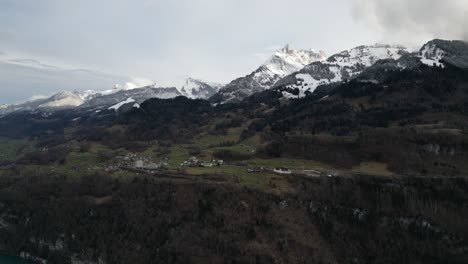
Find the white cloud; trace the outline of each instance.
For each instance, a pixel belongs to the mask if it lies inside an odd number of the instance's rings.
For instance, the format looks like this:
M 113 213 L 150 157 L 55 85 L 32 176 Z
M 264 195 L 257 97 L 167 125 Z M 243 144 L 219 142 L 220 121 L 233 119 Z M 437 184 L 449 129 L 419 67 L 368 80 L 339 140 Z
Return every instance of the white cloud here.
M 116 88 L 124 87 L 122 88 L 126 90 L 133 89 L 143 87 L 155 84 L 155 82 L 151 80 L 146 78 L 136 77 L 131 77 L 131 80 L 123 85 L 116 85 Z
M 34 95 L 30 97 L 27 101 L 33 101 L 41 99 L 45 99 L 51 96 L 41 95 Z

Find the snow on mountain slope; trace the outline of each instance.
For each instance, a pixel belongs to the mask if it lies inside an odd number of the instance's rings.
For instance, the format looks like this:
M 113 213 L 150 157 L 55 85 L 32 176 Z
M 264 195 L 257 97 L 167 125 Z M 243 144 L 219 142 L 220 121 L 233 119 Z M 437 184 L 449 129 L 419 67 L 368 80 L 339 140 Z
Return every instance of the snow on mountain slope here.
M 135 102 L 135 100 L 131 97 L 129 98 L 124 101 L 118 103 L 109 107 L 108 109 L 112 109 L 117 111 L 119 108 L 126 104 Z
M 354 67 L 357 65 L 362 65 L 368 67 L 372 65 L 379 60 L 384 59 L 391 59 L 398 60 L 407 50 L 405 47 L 399 46 L 384 45 L 380 44 L 368 46 L 359 46 L 350 50 L 344 51 L 334 55 L 327 59 L 326 62 L 336 64 L 342 67 Z
M 183 95 L 174 87 L 157 87 L 154 85 L 149 86 L 127 90 L 121 89 L 122 90 L 117 90 L 113 93 L 94 96 L 78 107 L 82 109 L 84 108 L 101 109 L 108 108 L 111 106 L 118 104 L 131 98 L 134 103 L 140 104 L 149 99 L 153 98 L 168 99 Z
M 212 103 L 231 102 L 239 101 L 253 94 L 270 88 L 278 81 L 284 77 L 296 71 L 313 62 L 322 61 L 325 59 L 325 54 L 321 51 L 318 52 L 313 50 L 300 50 L 290 49 L 289 46 L 285 46 L 284 48 L 278 51 L 264 64 L 249 75 L 234 80 L 219 90 L 220 91 L 209 99 Z
M 288 95 L 288 97 L 303 97 L 308 93 L 312 93 L 318 86 L 347 80 L 359 74 L 380 60 L 385 59 L 391 59 L 396 60 L 400 59 L 403 55 L 408 53 L 406 48 L 399 46 L 394 46 L 377 44 L 369 46 L 359 46 L 352 49 L 341 52 L 330 57 L 324 61 L 314 62 L 306 66 L 300 70 L 290 75 L 275 83 L 274 88 L 299 89 L 299 95 Z
M 288 45 L 282 49 L 276 52 L 273 56 L 267 63 L 263 65 L 268 71 L 274 75 L 285 76 L 299 69 L 312 62 L 317 61 L 321 61 L 325 60 L 326 56 L 323 52 L 316 52 L 312 50 L 300 50 L 290 49 Z M 261 80 L 258 81 L 261 82 Z
M 436 66 L 445 67 L 445 63 L 451 64 L 458 67 L 464 68 L 468 68 L 468 42 L 455 40 L 451 41 L 436 39 L 425 44 L 421 49 L 418 54 L 422 63 L 431 66 Z
M 156 87 L 152 85 L 144 87 L 129 89 L 116 89 L 99 92 L 90 90 L 82 92 L 78 91 L 70 91 L 60 92 L 49 97 L 29 101 L 19 104 L 9 105 L 5 105 L 0 108 L 0 116 L 3 115 L 14 112 L 23 111 L 35 111 L 39 110 L 44 111 L 53 111 L 63 109 L 84 109 L 88 108 L 93 109 L 104 109 L 126 100 L 132 98 L 132 102 L 141 103 L 151 98 L 155 98 L 168 99 L 183 95 L 175 88 L 173 87 L 166 88 Z
M 184 83 L 182 87 L 180 89 L 181 94 L 189 98 L 194 99 L 207 99 L 209 98 L 217 92 L 218 92 L 222 85 L 223 84 L 212 83 L 199 80 L 192 78 L 187 78 Z
M 443 58 L 445 54 L 445 52 L 439 48 L 433 43 L 429 43 L 425 45 L 424 45 L 421 50 L 420 52 L 421 62 L 429 66 L 435 66 L 433 65 L 444 67 L 444 64 L 440 62 Z
M 39 106 L 40 107 L 48 107 L 52 108 L 67 107 L 74 107 L 82 105 L 85 101 L 86 99 L 85 95 L 79 92 L 73 91 L 75 92 L 64 91 L 66 92 L 61 92 L 54 95 L 47 99 L 47 101 Z
M 93 90 L 79 91 L 66 91 L 57 93 L 49 97 L 46 96 L 36 97 L 23 103 L 10 105 L 0 105 L 0 116 L 13 112 L 20 111 L 33 111 L 37 110 L 48 111 L 63 109 L 80 108 L 80 109 L 89 108 L 104 109 L 124 101 L 131 97 L 137 105 L 151 98 L 169 99 L 179 96 L 184 96 L 194 99 L 207 99 L 218 91 L 222 85 L 203 81 L 192 78 L 187 78 L 184 82 L 180 89 L 173 87 L 157 87 L 152 80 L 141 78 L 132 78 L 130 81 L 123 84 L 117 84 L 111 89 L 100 91 Z M 117 111 L 120 107 L 115 109 Z
M 90 95 L 85 92 L 71 91 L 66 91 L 57 93 L 49 97 L 38 96 L 31 99 L 23 103 L 17 104 L 6 105 L 4 108 L 0 108 L 0 115 L 4 115 L 12 112 L 23 111 L 31 111 L 42 110 L 46 111 L 54 109 L 55 110 L 65 109 L 77 107 L 81 105 L 88 99 Z
M 155 82 L 149 79 L 144 78 L 140 78 L 132 77 L 131 80 L 123 84 L 124 85 L 118 84 L 114 85 L 114 90 L 129 90 L 144 87 L 148 86 L 155 85 Z

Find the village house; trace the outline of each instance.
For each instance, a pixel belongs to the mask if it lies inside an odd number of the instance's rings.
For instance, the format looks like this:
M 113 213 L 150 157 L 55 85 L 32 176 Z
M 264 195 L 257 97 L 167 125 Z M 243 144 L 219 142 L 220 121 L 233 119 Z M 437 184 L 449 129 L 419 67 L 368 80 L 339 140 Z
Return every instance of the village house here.
M 261 173 L 259 172 L 264 171 L 264 167 L 257 167 L 253 168 L 249 168 L 246 170 L 250 173 Z
M 290 169 L 289 168 L 279 167 L 281 168 L 276 168 L 273 170 L 275 173 L 282 174 L 290 174 L 292 173 Z

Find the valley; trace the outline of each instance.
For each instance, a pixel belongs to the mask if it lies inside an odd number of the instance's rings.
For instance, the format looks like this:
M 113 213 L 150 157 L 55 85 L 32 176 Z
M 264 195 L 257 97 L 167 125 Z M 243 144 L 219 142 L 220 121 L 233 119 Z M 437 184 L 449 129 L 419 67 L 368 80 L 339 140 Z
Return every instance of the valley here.
M 325 60 L 321 53 L 283 48 L 266 65 L 291 56 L 308 54 L 314 60 L 301 69 L 284 68 L 283 76 L 263 74 L 242 77 L 225 86 L 188 80 L 183 89 L 151 86 L 111 91 L 107 93 L 70 94 L 81 100 L 79 105 L 55 107 L 58 102 L 68 102 L 69 93 L 58 93 L 55 97 L 6 108 L 0 118 L 0 251 L 41 263 L 466 263 L 468 259 L 468 177 L 468 71 L 464 64 L 468 51 L 467 43 L 435 40 L 424 45 L 419 52 L 412 53 L 384 45 L 362 46 L 332 56 Z M 254 76 L 268 76 L 269 84 L 261 87 Z

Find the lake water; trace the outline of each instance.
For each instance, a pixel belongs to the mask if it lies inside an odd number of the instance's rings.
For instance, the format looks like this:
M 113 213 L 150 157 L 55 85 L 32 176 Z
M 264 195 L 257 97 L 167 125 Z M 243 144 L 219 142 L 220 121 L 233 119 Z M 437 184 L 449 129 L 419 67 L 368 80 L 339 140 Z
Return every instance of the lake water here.
M 34 263 L 17 257 L 5 255 L 0 255 L 0 264 L 32 264 Z

